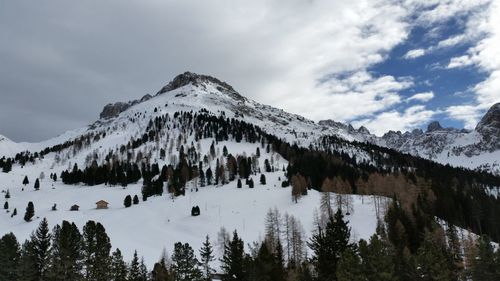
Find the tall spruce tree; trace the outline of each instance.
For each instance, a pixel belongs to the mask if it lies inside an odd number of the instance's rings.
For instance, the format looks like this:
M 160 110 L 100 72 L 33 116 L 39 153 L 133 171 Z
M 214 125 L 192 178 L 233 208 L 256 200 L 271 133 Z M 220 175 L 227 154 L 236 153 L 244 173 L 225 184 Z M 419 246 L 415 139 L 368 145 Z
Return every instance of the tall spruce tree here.
M 78 228 L 74 223 L 70 223 L 67 221 L 63 221 L 61 225 L 57 225 L 54 229 L 52 234 L 53 236 L 51 256 L 49 269 L 47 272 L 47 278 L 51 281 L 63 281 L 70 280 L 78 281 L 83 280 L 82 269 L 83 256 L 82 251 L 82 236 Z
M 29 180 L 27 176 L 25 176 L 23 180 L 22 184 L 26 186 L 28 183 L 29 185 Z
M 43 218 L 38 227 L 36 231 L 32 233 L 30 238 L 31 242 L 30 246 L 32 247 L 34 256 L 34 261 L 36 269 L 36 274 L 37 280 L 45 280 L 46 272 L 49 266 L 49 258 L 50 254 L 51 240 L 52 236 L 49 230 L 47 218 Z
M 339 208 L 334 217 L 330 217 L 324 229 L 322 229 L 320 225 L 317 232 L 313 235 L 308 244 L 313 252 L 312 258 L 312 262 L 315 267 L 318 281 L 337 281 L 336 272 L 337 266 L 342 254 L 347 248 L 353 246 L 349 244 L 350 233 L 350 229 L 348 226 L 348 222 L 344 221 L 342 213 Z
M 213 254 L 213 248 L 210 242 L 209 237 L 207 234 L 205 241 L 202 246 L 200 250 L 201 266 L 202 264 L 203 272 L 203 276 L 204 280 L 209 281 L 211 280 L 211 274 L 215 273 L 215 271 L 211 266 L 210 264 L 215 258 Z
M 111 260 L 110 281 L 127 281 L 127 276 L 128 270 L 127 265 L 124 260 L 120 250 L 118 248 L 113 252 Z
M 128 275 L 128 281 L 142 281 L 141 278 L 140 265 L 138 256 L 137 251 L 134 251 L 134 253 L 132 261 L 131 261 L 129 270 Z
M 355 248 L 356 247 L 348 247 L 342 254 L 340 259 L 338 262 L 336 275 L 338 281 L 363 281 L 367 280 L 362 267 L 361 260 Z
M 221 268 L 223 269 L 225 276 L 223 277 L 223 281 L 235 281 L 244 280 L 246 276 L 244 265 L 245 258 L 243 241 L 239 237 L 236 230 L 235 230 L 231 241 L 225 245 L 224 254 L 221 260 Z

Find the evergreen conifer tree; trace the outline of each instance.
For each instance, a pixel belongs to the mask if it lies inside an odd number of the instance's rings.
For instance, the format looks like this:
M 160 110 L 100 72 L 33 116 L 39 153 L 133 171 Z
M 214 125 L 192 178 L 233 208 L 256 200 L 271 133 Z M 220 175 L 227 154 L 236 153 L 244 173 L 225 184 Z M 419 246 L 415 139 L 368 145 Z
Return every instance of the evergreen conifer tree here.
M 139 204 L 139 200 L 137 195 L 134 195 L 133 200 L 133 204 L 135 205 Z
M 9 205 L 7 200 L 4 204 L 4 208 L 5 210 L 9 209 Z
M 52 242 L 52 248 L 50 262 L 50 266 L 47 272 L 47 279 L 52 281 L 81 280 L 85 277 L 82 274 L 83 253 L 82 252 L 82 236 L 78 228 L 74 223 L 70 223 L 64 220 L 61 225 L 62 226 L 57 225 L 52 232 L 53 237 Z
M 35 182 L 34 187 L 35 190 L 39 190 L 40 188 L 40 183 L 38 177 Z
M 198 266 L 199 263 L 197 259 L 191 246 L 187 243 L 183 244 L 177 241 L 174 246 L 174 251 L 172 255 L 172 273 L 175 281 L 198 281 L 203 280 L 202 273 Z
M 201 264 L 203 269 L 203 276 L 204 280 L 209 281 L 211 280 L 211 274 L 215 272 L 215 270 L 211 267 L 210 262 L 214 261 L 213 248 L 211 244 L 210 243 L 209 236 L 207 235 L 205 240 L 200 251 Z
M 32 241 L 26 240 L 23 244 L 21 248 L 19 261 L 17 269 L 16 268 L 17 281 L 32 281 L 45 280 L 39 278 L 36 268 L 36 261 L 35 252 L 33 248 Z
M 127 195 L 124 200 L 124 206 L 127 208 L 131 206 L 132 204 L 132 199 L 130 195 Z
M 336 274 L 337 266 L 342 254 L 347 248 L 352 246 L 349 243 L 350 233 L 350 229 L 347 222 L 343 220 L 343 216 L 341 210 L 339 209 L 334 216 L 329 218 L 324 230 L 319 225 L 317 233 L 314 234 L 308 244 L 313 252 L 312 261 L 316 269 L 317 277 L 317 281 L 336 281 Z
M 128 270 L 127 265 L 124 261 L 123 257 L 120 250 L 118 248 L 113 252 L 112 256 L 111 261 L 110 281 L 127 281 L 127 274 Z
M 16 270 L 18 266 L 20 255 L 20 247 L 16 237 L 13 233 L 8 233 L 3 236 L 0 240 L 0 280 L 16 280 L 17 273 Z
M 25 176 L 23 180 L 22 184 L 26 186 L 28 183 L 29 185 L 29 180 L 27 176 Z
M 139 259 L 138 256 L 137 251 L 134 251 L 134 253 L 132 261 L 131 260 L 128 276 L 128 281 L 142 281 L 140 267 Z
M 237 183 L 237 188 L 242 188 L 242 184 L 241 179 L 238 178 Z
M 40 223 L 36 231 L 31 235 L 30 240 L 30 246 L 32 247 L 33 251 L 34 264 L 35 264 L 37 280 L 45 280 L 46 272 L 49 266 L 49 261 L 51 242 L 52 234 L 51 236 L 46 218 L 44 218 Z
M 262 185 L 266 185 L 266 178 L 264 174 L 261 174 L 260 178 L 260 182 Z
M 35 213 L 34 206 L 33 202 L 28 202 L 28 203 L 24 217 L 24 220 L 27 222 L 31 221 Z
M 231 241 L 225 245 L 224 254 L 221 260 L 221 267 L 225 274 L 222 281 L 234 281 L 245 280 L 246 274 L 244 267 L 245 256 L 244 253 L 244 245 L 242 240 L 238 236 L 237 232 L 235 230 Z

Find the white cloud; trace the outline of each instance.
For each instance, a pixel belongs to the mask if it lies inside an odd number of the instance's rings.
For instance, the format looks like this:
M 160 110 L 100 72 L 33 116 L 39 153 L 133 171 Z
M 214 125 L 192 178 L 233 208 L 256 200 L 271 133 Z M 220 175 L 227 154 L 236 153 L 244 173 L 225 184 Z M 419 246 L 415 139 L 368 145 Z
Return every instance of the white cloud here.
M 462 55 L 464 56 L 455 57 L 451 58 L 447 66 L 448 69 L 456 68 L 460 68 L 472 65 L 474 63 L 473 59 L 470 56 L 466 55 Z
M 430 92 L 426 92 L 420 93 L 415 94 L 407 99 L 407 101 L 411 101 L 414 100 L 424 102 L 426 102 L 434 98 L 434 94 L 431 90 Z
M 425 55 L 426 51 L 425 49 L 415 49 L 408 51 L 403 57 L 406 59 L 414 59 L 422 56 Z
M 459 34 L 440 41 L 437 45 L 436 48 L 446 48 L 458 45 L 459 44 L 464 42 L 467 38 L 465 35 L 466 34 Z
M 427 109 L 422 105 L 418 105 L 407 108 L 403 113 L 394 110 L 381 113 L 371 118 L 353 122 L 353 126 L 366 126 L 373 134 L 380 136 L 390 130 L 401 131 L 408 131 L 427 123 L 430 121 L 435 112 Z

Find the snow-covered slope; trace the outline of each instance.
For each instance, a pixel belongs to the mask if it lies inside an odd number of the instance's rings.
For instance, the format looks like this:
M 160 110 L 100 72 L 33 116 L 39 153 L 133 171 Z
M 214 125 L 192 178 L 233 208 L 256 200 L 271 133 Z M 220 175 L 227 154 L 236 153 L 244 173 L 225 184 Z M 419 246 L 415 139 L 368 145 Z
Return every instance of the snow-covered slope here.
M 303 147 L 316 146 L 323 137 L 332 135 L 349 141 L 368 142 L 388 147 L 453 165 L 498 171 L 499 148 L 498 143 L 498 105 L 489 112 L 473 132 L 442 128 L 434 122 L 426 132 L 399 133 L 391 132 L 379 139 L 363 127 L 355 129 L 351 126 L 329 120 L 315 123 L 300 116 L 250 100 L 239 94 L 229 85 L 212 77 L 187 72 L 178 76 L 153 96 L 147 95 L 138 100 L 106 105 L 97 121 L 86 127 L 67 132 L 55 138 L 39 143 L 16 143 L 0 135 L 0 156 L 11 157 L 22 151 L 38 152 L 45 150 L 44 155 L 22 165 L 14 164 L 10 173 L 0 173 L 0 191 L 10 191 L 9 212 L 0 212 L 0 233 L 12 231 L 21 239 L 27 238 L 40 219 L 46 216 L 52 225 L 64 219 L 74 221 L 80 226 L 90 219 L 102 222 L 108 230 L 115 247 L 119 247 L 130 257 L 134 249 L 139 249 L 150 265 L 160 255 L 162 245 L 168 249 L 177 241 L 188 242 L 196 248 L 202 243 L 204 235 L 209 234 L 214 239 L 221 225 L 230 231 L 236 228 L 247 242 L 262 239 L 265 213 L 276 206 L 281 212 L 297 216 L 309 234 L 313 227 L 313 212 L 319 207 L 320 194 L 312 190 L 297 203 L 292 202 L 290 187 L 282 188 L 281 183 L 285 178 L 282 168 L 288 164 L 278 153 L 265 150 L 263 144 L 231 140 L 214 142 L 213 138 L 197 138 L 189 124 L 182 123 L 176 116 L 180 112 L 191 112 L 215 117 L 234 118 L 259 127 L 268 133 Z M 264 171 L 264 159 L 270 160 L 275 172 L 266 172 L 267 185 L 259 185 L 257 174 L 252 176 L 257 185 L 253 190 L 245 186 L 241 189 L 236 188 L 236 180 L 224 186 L 207 186 L 195 191 L 195 181 L 189 182 L 187 194 L 173 199 L 168 192 L 126 209 L 122 206 L 125 195 L 140 195 L 142 182 L 124 187 L 98 185 L 90 187 L 67 185 L 48 179 L 48 175 L 54 173 L 58 175 L 76 165 L 85 168 L 95 162 L 103 165 L 111 154 L 120 161 L 141 155 L 143 162 L 162 165 L 177 164 L 181 145 L 187 150 L 194 147 L 201 156 L 208 154 L 213 141 L 217 152 L 203 163 L 203 168 L 214 167 L 217 160 L 225 161 L 221 153 L 225 145 L 231 155 L 255 158 L 258 146 L 262 154 L 256 162 L 260 170 Z M 347 196 L 352 201 L 353 211 L 348 215 L 355 238 L 367 238 L 374 232 L 377 219 L 373 197 Z M 358 161 L 370 162 L 370 156 L 354 143 L 339 142 L 334 149 L 355 156 Z M 164 120 L 164 128 L 154 139 L 134 146 L 130 142 L 147 137 L 153 120 Z M 28 200 L 35 204 L 36 219 L 30 223 L 23 222 L 23 214 Z M 95 202 L 102 199 L 110 203 L 109 210 L 95 210 Z M 201 217 L 190 217 L 190 208 L 195 205 L 201 206 Z M 41 189 L 35 192 L 32 185 L 35 178 L 41 178 Z M 72 213 L 69 209 L 72 204 L 80 205 L 80 211 Z M 26 175 L 32 182 L 24 187 L 22 181 Z M 15 207 L 19 215 L 10 217 Z M 50 211 L 55 203 L 59 211 Z M 60 145 L 57 150 L 45 149 Z M 162 150 L 167 151 L 166 157 L 161 156 Z

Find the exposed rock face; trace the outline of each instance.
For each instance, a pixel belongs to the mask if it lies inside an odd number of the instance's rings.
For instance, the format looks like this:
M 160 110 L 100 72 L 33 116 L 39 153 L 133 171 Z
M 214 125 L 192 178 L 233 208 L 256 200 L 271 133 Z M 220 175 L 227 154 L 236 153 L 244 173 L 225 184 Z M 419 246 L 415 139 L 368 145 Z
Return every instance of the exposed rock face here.
M 206 75 L 202 75 L 190 72 L 186 72 L 177 76 L 157 93 L 157 95 L 165 93 L 182 87 L 191 84 L 195 86 L 199 86 L 206 82 L 211 83 L 217 86 L 217 89 L 223 93 L 228 95 L 234 99 L 241 102 L 245 102 L 247 99 L 235 91 L 232 86 L 218 79 L 211 76 Z
M 148 100 L 152 98 L 152 96 L 148 94 L 144 96 L 141 99 L 127 102 L 128 103 L 122 102 L 110 103 L 105 106 L 100 114 L 100 118 L 103 119 L 109 119 L 117 116 L 122 112 L 134 105 Z
M 430 132 L 443 130 L 443 128 L 438 121 L 434 121 L 430 123 L 427 128 L 427 132 Z
M 476 127 L 475 130 L 483 136 L 484 141 L 494 146 L 494 148 L 499 149 L 500 147 L 500 103 L 495 103 L 497 104 L 493 105 L 483 117 Z
M 130 107 L 130 103 L 118 102 L 113 104 L 112 103 L 108 104 L 105 106 L 100 114 L 100 118 L 103 119 L 107 119 L 112 118 L 118 115 Z

